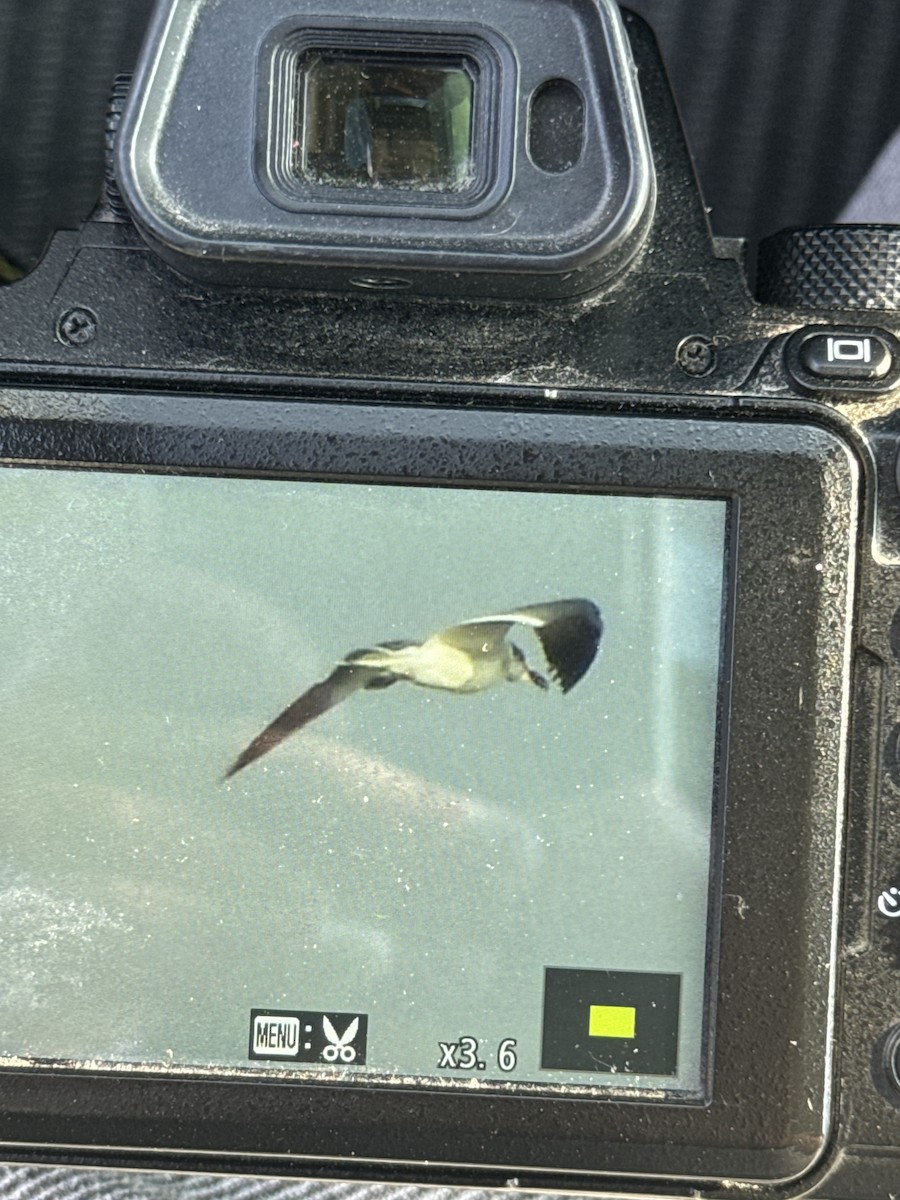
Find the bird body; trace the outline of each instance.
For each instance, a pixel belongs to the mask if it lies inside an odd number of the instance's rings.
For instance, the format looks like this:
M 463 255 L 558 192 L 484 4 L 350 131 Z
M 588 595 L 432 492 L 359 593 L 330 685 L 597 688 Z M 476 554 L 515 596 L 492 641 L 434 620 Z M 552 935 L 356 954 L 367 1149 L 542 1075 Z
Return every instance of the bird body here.
M 363 666 L 385 670 L 397 677 L 422 687 L 464 693 L 477 692 L 517 678 L 516 667 L 518 662 L 509 643 L 504 642 L 497 653 L 490 653 L 490 644 L 482 639 L 483 649 L 481 653 L 471 653 L 454 645 L 440 634 L 435 634 L 420 644 L 414 643 L 397 649 L 381 646 L 361 653 L 353 661 L 353 666 Z
M 532 628 L 541 643 L 551 674 L 565 694 L 585 675 L 595 658 L 603 628 L 598 607 L 590 600 L 572 599 L 527 606 L 503 614 L 471 619 L 434 633 L 421 642 L 395 641 L 352 652 L 339 662 L 329 676 L 303 693 L 251 742 L 225 775 L 229 778 L 292 734 L 358 690 L 381 690 L 403 680 L 424 688 L 468 694 L 484 691 L 506 682 L 531 682 L 545 691 L 549 685 L 546 678 L 530 667 L 521 649 L 506 638 L 514 624 Z

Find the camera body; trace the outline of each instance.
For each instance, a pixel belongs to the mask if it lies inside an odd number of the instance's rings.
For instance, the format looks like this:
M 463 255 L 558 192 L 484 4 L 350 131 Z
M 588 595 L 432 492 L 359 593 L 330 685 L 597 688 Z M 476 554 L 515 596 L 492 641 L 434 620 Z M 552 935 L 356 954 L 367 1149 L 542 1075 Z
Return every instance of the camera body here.
M 708 899 L 697 935 L 703 966 L 695 991 L 696 1072 L 596 1065 L 585 1087 L 555 1074 L 545 1023 L 541 1069 L 507 1083 L 505 1062 L 484 1066 L 478 1029 L 449 1028 L 438 1066 L 355 1075 L 307 1068 L 260 1051 L 259 1020 L 289 1038 L 309 990 L 246 996 L 252 1045 L 230 1062 L 80 1047 L 43 1053 L 31 1043 L 35 995 L 3 1017 L 0 1137 L 10 1158 L 177 1163 L 355 1177 L 644 1195 L 806 1195 L 838 1200 L 888 1195 L 900 1171 L 900 825 L 900 482 L 900 317 L 884 300 L 886 282 L 826 251 L 841 233 L 809 235 L 822 267 L 797 271 L 801 283 L 766 282 L 776 304 L 749 295 L 740 244 L 712 239 L 653 37 L 638 19 L 604 4 L 559 5 L 560 38 L 541 67 L 543 18 L 521 2 L 433 15 L 415 31 L 417 5 L 399 5 L 390 19 L 343 4 L 287 24 L 277 5 L 232 16 L 225 41 L 187 52 L 216 5 L 162 6 L 118 141 L 118 192 L 79 232 L 57 234 L 37 271 L 0 293 L 0 457 L 27 504 L 36 466 L 124 480 L 202 478 L 241 497 L 261 479 L 398 489 L 448 497 L 443 531 L 466 489 L 489 499 L 473 529 L 495 522 L 497 551 L 526 532 L 504 524 L 504 495 L 530 497 L 535 529 L 558 498 L 606 497 L 726 505 L 719 551 L 721 637 L 708 655 L 715 682 L 709 740 Z M 353 170 L 381 161 L 388 180 L 354 190 L 347 139 L 336 159 L 314 90 L 345 105 L 340 128 L 357 132 L 363 78 L 408 101 L 420 85 L 445 97 L 447 129 L 461 88 L 469 87 L 469 149 L 429 153 L 425 189 L 408 187 L 409 158 L 364 138 Z M 415 551 L 431 596 L 484 569 L 460 532 L 455 568 L 429 561 L 432 527 Z M 320 575 L 341 575 L 340 621 L 371 585 L 352 538 Z M 328 1015 L 335 1061 L 363 1007 L 333 993 Z M 566 75 L 560 61 L 575 61 L 576 94 L 552 87 L 548 129 L 516 127 L 542 106 L 541 87 Z M 558 961 L 544 955 L 546 1015 L 552 971 L 605 972 L 606 961 L 567 958 L 562 934 Z M 166 123 L 175 91 L 204 118 L 200 87 L 208 87 L 212 124 Z M 561 571 L 550 534 L 533 533 L 534 573 Z M 104 980 L 127 991 L 143 969 L 106 956 Z M 592 1006 L 591 1022 L 627 1020 L 628 1000 Z M 248 151 L 225 196 L 232 133 Z M 59 846 L 43 864 L 42 888 L 63 874 Z M 13 796 L 27 800 L 28 775 L 16 749 Z M 155 70 L 177 43 L 185 57 L 171 78 Z M 570 533 L 582 559 L 597 553 L 587 534 Z M 200 136 L 211 138 L 210 169 L 196 165 Z M 633 1034 L 597 1025 L 604 1048 Z M 458 913 L 445 932 L 457 944 L 469 936 Z M 369 1063 L 376 1055 L 377 1004 L 369 1014 Z M 794 256 L 809 246 L 797 235 L 778 244 Z M 496 994 L 527 986 L 507 970 Z M 669 575 L 640 584 L 666 598 Z M 205 528 L 228 556 L 227 528 Z M 491 937 L 504 943 L 504 909 L 498 909 Z M 316 150 L 297 168 L 294 140 Z M 645 969 L 619 961 L 630 986 Z M 683 976 L 681 1037 L 690 1022 Z M 158 804 L 178 808 L 172 783 Z M 616 627 L 599 597 L 611 646 Z M 292 108 L 305 70 L 304 107 Z M 673 856 L 681 833 L 661 836 Z M 398 554 L 385 531 L 381 557 Z M 227 804 L 210 821 L 232 821 Z

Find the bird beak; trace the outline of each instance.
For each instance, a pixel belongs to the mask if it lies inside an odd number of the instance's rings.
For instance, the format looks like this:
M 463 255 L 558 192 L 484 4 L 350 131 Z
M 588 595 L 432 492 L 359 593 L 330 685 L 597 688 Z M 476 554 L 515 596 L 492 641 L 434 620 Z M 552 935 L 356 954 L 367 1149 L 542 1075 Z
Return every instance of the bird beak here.
M 548 681 L 542 675 L 530 668 L 527 668 L 529 680 L 543 690 L 548 690 L 549 686 Z

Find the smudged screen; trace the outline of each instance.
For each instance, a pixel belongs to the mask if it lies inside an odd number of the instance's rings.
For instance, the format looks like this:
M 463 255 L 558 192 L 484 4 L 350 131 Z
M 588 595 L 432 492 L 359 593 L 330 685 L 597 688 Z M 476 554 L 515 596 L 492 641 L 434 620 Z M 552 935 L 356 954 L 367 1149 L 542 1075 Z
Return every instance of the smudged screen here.
M 5 750 L 0 800 L 6 855 L 0 868 L 0 1056 L 6 1061 L 197 1071 L 207 1070 L 534 1088 L 644 1088 L 701 1096 L 705 1078 L 705 1039 L 727 503 L 703 499 L 205 478 L 11 467 L 0 470 L 0 722 Z

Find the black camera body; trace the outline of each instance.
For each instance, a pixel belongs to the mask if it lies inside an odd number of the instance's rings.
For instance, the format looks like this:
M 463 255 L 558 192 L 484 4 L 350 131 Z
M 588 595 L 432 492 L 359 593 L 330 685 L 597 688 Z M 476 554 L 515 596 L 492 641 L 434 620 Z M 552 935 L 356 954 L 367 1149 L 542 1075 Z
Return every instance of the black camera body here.
M 885 254 L 898 251 L 891 229 L 795 232 L 772 243 L 753 299 L 738 243 L 712 239 L 653 37 L 639 19 L 608 4 L 499 2 L 428 15 L 396 0 L 389 15 L 338 2 L 325 11 L 179 2 L 161 7 L 116 143 L 117 184 L 80 232 L 57 234 L 38 269 L 0 294 L 0 492 L 6 496 L 12 699 L 28 729 L 6 751 L 12 883 L 4 895 L 21 975 L 0 1010 L 0 1141 L 9 1160 L 104 1162 L 638 1195 L 888 1197 L 900 1175 L 900 484 L 900 317 Z M 492 623 L 536 629 L 578 736 L 553 769 L 517 709 L 510 750 L 477 746 L 483 714 L 462 734 L 466 696 L 409 716 L 405 742 L 420 740 L 431 762 L 391 758 L 388 716 L 374 757 L 364 728 L 326 740 L 328 713 L 285 743 L 312 757 L 224 771 L 280 688 L 255 701 L 254 634 L 272 624 L 254 570 L 332 616 L 337 639 L 308 670 L 352 671 L 365 637 L 409 635 L 376 598 L 409 592 L 424 634 L 442 628 L 445 645 L 481 619 L 458 599 L 482 583 Z M 210 784 L 199 800 L 161 748 L 139 752 L 115 785 L 96 773 L 135 720 L 163 728 L 163 700 L 131 712 L 146 671 L 183 720 Z M 192 669 L 221 658 L 220 689 L 235 674 L 227 719 L 181 680 L 175 650 L 209 590 L 228 618 Z M 100 633 L 70 617 L 72 595 L 114 596 L 105 624 L 109 699 L 95 702 L 88 661 L 104 657 Z M 549 606 L 576 595 L 600 605 L 589 653 Z M 631 609 L 647 609 L 647 684 L 622 693 L 618 664 L 641 652 Z M 195 932 L 194 978 L 153 949 L 185 924 Z M 398 667 L 345 707 L 374 713 L 405 690 Z M 184 565 L 154 592 L 156 542 L 179 534 Z M 103 1013 L 58 1032 L 94 981 L 109 1001 Z M 683 918 L 677 863 L 690 858 L 697 912 Z M 109 750 L 70 766 L 69 729 Z M 217 507 L 236 514 L 259 509 L 239 546 Z M 550 828 L 517 791 L 529 778 L 546 798 Z M 46 929 L 60 929 L 91 978 L 60 957 Z M 345 990 L 320 955 L 318 937 L 356 982 Z M 321 867 L 351 839 L 352 854 L 329 885 Z M 633 894 L 615 865 L 620 852 L 645 878 Z M 622 703 L 576 709 L 599 683 Z M 586 927 L 580 943 L 564 919 L 567 895 Z M 228 590 L 211 582 L 214 559 L 232 563 Z M 391 797 L 400 825 L 369 826 Z M 354 824 L 315 825 L 330 804 Z M 444 1020 L 414 1042 L 431 1003 Z M 67 523 L 83 507 L 97 542 Z M 588 590 L 603 570 L 614 605 Z M 535 595 L 506 594 L 531 570 Z M 156 985 L 146 1033 L 135 1014 Z M 485 764 L 503 754 L 508 787 Z M 616 719 L 622 759 L 602 730 Z M 590 808 L 573 810 L 580 789 L 594 789 Z

